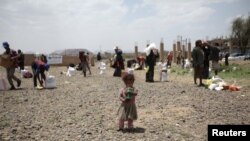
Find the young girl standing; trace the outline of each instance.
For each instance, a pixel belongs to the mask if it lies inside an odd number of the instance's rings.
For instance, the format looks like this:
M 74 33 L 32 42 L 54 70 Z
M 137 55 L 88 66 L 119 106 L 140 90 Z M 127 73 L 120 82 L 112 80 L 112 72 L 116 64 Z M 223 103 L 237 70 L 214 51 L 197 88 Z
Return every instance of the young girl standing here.
M 120 98 L 121 104 L 118 111 L 119 119 L 119 127 L 118 131 L 123 131 L 124 129 L 124 122 L 127 121 L 128 123 L 128 129 L 131 130 L 133 129 L 133 121 L 136 120 L 137 120 L 137 111 L 135 103 L 135 98 L 137 95 L 138 91 L 134 88 L 133 84 L 135 79 L 133 74 L 131 74 L 125 73 L 122 78 L 123 82 L 125 83 L 125 87 L 121 89 L 120 94 Z

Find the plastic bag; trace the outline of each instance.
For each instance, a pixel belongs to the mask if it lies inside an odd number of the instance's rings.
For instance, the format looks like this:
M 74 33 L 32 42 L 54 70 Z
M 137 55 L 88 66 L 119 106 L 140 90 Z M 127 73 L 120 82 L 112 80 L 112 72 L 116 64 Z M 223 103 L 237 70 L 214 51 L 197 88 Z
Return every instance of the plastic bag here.
M 75 74 L 76 69 L 72 67 L 69 67 L 66 75 L 67 76 L 71 77 L 72 76 Z
M 103 62 L 102 62 L 99 64 L 100 74 L 104 74 L 106 69 L 106 64 Z
M 134 68 L 127 68 L 128 75 L 129 74 L 134 74 Z
M 56 86 L 56 81 L 55 76 L 50 75 L 46 77 L 45 86 L 45 88 L 55 88 Z
M 210 84 L 208 88 L 211 90 L 213 90 L 220 85 L 218 84 Z
M 6 81 L 0 73 L 0 90 L 7 90 L 7 85 Z

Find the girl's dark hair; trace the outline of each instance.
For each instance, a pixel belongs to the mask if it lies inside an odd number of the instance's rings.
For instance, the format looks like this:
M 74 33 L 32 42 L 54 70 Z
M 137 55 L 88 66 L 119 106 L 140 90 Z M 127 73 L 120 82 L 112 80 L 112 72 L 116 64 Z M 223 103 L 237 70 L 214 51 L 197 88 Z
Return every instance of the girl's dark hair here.
M 122 79 L 125 83 L 129 81 L 130 81 L 134 82 L 135 78 L 133 74 L 130 74 L 126 72 L 126 73 L 123 74 Z

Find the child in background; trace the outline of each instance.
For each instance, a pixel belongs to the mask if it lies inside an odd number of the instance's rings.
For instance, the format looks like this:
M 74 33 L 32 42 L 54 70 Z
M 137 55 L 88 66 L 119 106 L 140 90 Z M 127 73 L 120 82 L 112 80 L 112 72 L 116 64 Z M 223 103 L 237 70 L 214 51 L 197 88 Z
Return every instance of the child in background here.
M 161 62 L 160 61 L 159 67 L 160 65 L 160 81 L 165 82 L 163 81 L 167 81 L 167 73 L 168 61 L 166 60 Z
M 135 79 L 133 74 L 125 73 L 122 78 L 122 79 L 125 84 L 125 88 L 121 89 L 120 94 L 120 101 L 122 102 L 120 106 L 118 111 L 119 119 L 119 127 L 118 131 L 124 131 L 124 122 L 127 121 L 128 123 L 128 127 L 129 131 L 132 131 L 133 129 L 133 121 L 136 120 L 137 120 L 137 109 L 135 103 L 135 98 L 137 95 L 138 91 L 133 87 L 134 81 Z

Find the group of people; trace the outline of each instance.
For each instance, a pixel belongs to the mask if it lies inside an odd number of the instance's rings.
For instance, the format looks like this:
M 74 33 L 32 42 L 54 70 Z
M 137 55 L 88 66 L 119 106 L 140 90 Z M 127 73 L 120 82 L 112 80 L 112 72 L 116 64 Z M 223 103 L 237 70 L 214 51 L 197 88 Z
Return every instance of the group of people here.
M 212 67 L 216 76 L 218 74 L 219 66 L 219 53 L 220 51 L 217 43 L 215 47 L 210 45 L 206 42 L 202 42 L 201 40 L 197 40 L 195 44 L 195 48 L 192 51 L 192 55 L 193 61 L 192 59 L 194 70 L 194 83 L 197 84 L 197 78 L 199 78 L 200 79 L 199 86 L 204 86 L 203 82 L 202 84 L 202 79 L 207 79 L 209 76 L 209 61 L 212 61 Z M 121 105 L 118 111 L 119 115 L 119 119 L 118 124 L 119 128 L 118 131 L 124 131 L 124 122 L 127 121 L 128 123 L 128 127 L 129 131 L 133 129 L 133 120 L 137 120 L 137 112 L 135 102 L 135 98 L 138 94 L 138 90 L 136 90 L 133 86 L 134 80 L 135 82 L 134 76 L 135 75 L 131 74 L 126 73 L 121 77 L 125 84 L 125 87 L 121 89 L 120 93 L 120 97 Z M 154 68 L 156 64 L 156 60 L 159 56 L 158 51 L 157 49 L 151 49 L 147 55 L 146 57 L 145 64 L 147 69 L 146 70 L 146 82 L 154 82 Z M 166 65 L 167 67 L 171 67 L 173 56 L 172 52 L 170 52 L 167 57 L 166 61 L 168 61 L 166 63 L 162 60 L 163 64 L 167 64 Z
M 141 56 L 137 58 L 139 65 L 144 66 L 144 64 L 147 69 L 146 74 L 146 82 L 154 82 L 154 68 L 156 64 L 156 60 L 159 56 L 158 50 L 156 49 L 150 49 L 149 54 L 148 53 L 145 60 L 142 56 L 141 58 Z M 114 50 L 115 50 L 115 54 L 112 61 L 112 65 L 111 66 L 115 69 L 114 72 L 113 76 L 117 77 L 121 77 L 122 75 L 122 70 L 126 69 L 125 68 L 124 63 L 124 59 L 122 55 L 122 50 L 117 47 L 115 47 Z
M 122 50 L 116 47 L 112 66 L 115 70 L 113 76 L 121 77 L 125 85 L 120 91 L 119 98 L 121 102 L 120 106 L 118 110 L 119 119 L 118 124 L 119 128 L 118 131 L 124 131 L 124 122 L 127 121 L 129 130 L 133 130 L 133 121 L 138 118 L 136 106 L 135 99 L 138 94 L 138 90 L 133 86 L 135 79 L 134 74 L 128 73 L 129 72 L 122 73 L 122 70 L 124 70 L 124 59 L 122 55 Z M 214 47 L 205 42 L 200 41 L 202 40 L 197 40 L 195 44 L 195 48 L 192 50 L 192 54 L 194 71 L 194 83 L 197 84 L 197 78 L 199 78 L 199 86 L 203 86 L 202 79 L 209 77 L 209 61 L 212 60 L 212 66 L 214 70 L 216 75 L 218 74 L 219 64 L 219 54 L 220 50 L 216 47 Z M 14 50 L 10 49 L 8 42 L 4 42 L 3 45 L 6 51 L 5 50 L 4 54 L 9 55 L 11 60 L 14 62 L 12 66 L 6 69 L 7 71 L 7 77 L 9 82 L 11 86 L 11 90 L 15 89 L 13 82 L 14 79 L 17 83 L 18 88 L 21 84 L 21 80 L 14 75 L 15 70 L 18 65 L 20 69 L 24 69 L 24 56 L 19 49 L 17 54 Z M 33 77 L 34 87 L 37 87 L 37 79 L 42 87 L 47 76 L 43 73 L 49 70 L 49 66 L 47 62 L 46 56 L 43 55 L 38 57 L 32 62 L 31 66 L 33 73 Z M 156 64 L 157 59 L 159 56 L 158 50 L 152 47 L 146 55 L 146 59 L 141 60 L 144 65 L 145 62 L 146 72 L 146 82 L 154 82 L 154 68 Z M 87 69 L 89 70 L 89 75 L 91 72 L 89 62 L 89 54 L 82 51 L 79 54 L 80 63 L 85 78 Z M 166 66 L 171 67 L 173 55 L 171 51 L 166 58 Z M 99 52 L 97 56 L 99 62 L 102 58 Z
M 20 87 L 22 80 L 15 76 L 15 72 L 16 68 L 19 68 L 20 72 L 22 70 L 24 70 L 24 55 L 20 49 L 16 52 L 15 50 L 10 48 L 10 46 L 8 42 L 3 42 L 2 45 L 5 50 L 6 51 L 2 54 L 5 56 L 7 56 L 6 59 L 10 59 L 10 65 L 6 68 L 7 78 L 10 85 L 10 89 L 8 90 L 15 90 L 16 88 L 13 82 L 13 80 L 17 82 L 17 87 Z M 45 55 L 40 55 L 42 56 L 37 56 L 33 62 L 32 62 L 31 66 L 33 74 L 33 81 L 34 87 L 37 87 L 37 80 L 39 81 L 40 85 L 40 86 L 44 87 L 44 83 L 46 79 L 44 72 L 49 70 L 49 64 L 47 64 L 47 60 Z
M 197 40 L 195 43 L 195 46 L 193 50 L 192 51 L 192 62 L 194 70 L 194 83 L 197 84 L 197 79 L 199 79 L 199 86 L 204 86 L 203 82 L 202 84 L 202 79 L 208 79 L 209 77 L 209 70 L 210 60 L 212 63 L 212 68 L 214 71 L 214 73 L 217 77 L 220 66 L 219 62 L 220 58 L 219 56 L 220 50 L 218 47 L 219 45 L 217 42 L 214 47 L 206 42 L 202 42 L 201 40 Z
M 146 74 L 145 81 L 148 82 L 154 82 L 154 70 L 157 60 L 159 57 L 158 48 L 157 50 L 154 46 L 153 48 L 149 47 L 145 58 L 142 56 L 138 56 L 135 61 L 138 63 L 139 67 L 137 68 L 138 70 L 146 68 Z M 115 69 L 114 72 L 113 76 L 117 77 L 121 77 L 122 75 L 122 70 L 124 70 L 124 59 L 122 55 L 122 50 L 117 47 L 115 47 L 114 50 L 115 50 L 115 54 L 112 60 L 111 68 L 112 67 Z M 173 55 L 172 51 L 171 53 L 170 51 L 166 59 L 161 61 L 166 61 L 166 62 L 164 67 L 167 68 L 171 67 L 172 63 Z

